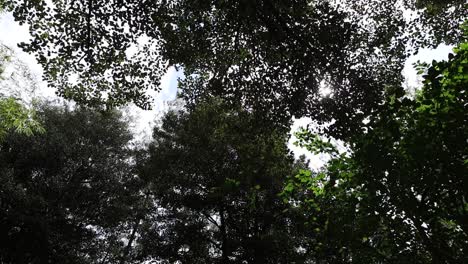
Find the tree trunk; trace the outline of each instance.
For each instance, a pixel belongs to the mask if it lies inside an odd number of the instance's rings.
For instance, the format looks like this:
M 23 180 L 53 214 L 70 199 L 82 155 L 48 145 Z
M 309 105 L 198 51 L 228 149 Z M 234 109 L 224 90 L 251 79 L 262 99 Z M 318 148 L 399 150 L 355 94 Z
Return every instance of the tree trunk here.
M 220 213 L 220 230 L 222 239 L 222 243 L 221 247 L 222 253 L 221 263 L 226 264 L 224 263 L 228 263 L 229 259 L 228 258 L 228 245 L 225 218 L 224 211 L 222 207 L 221 206 Z

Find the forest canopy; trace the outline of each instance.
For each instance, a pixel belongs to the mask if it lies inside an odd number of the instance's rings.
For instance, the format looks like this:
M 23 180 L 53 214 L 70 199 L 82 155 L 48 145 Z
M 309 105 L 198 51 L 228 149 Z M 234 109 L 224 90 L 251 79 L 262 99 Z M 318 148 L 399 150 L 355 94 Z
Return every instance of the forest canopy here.
M 468 263 L 468 129 L 467 125 L 468 47 L 468 10 L 465 1 L 413 0 L 383 1 L 241 0 L 111 1 L 93 0 L 55 1 L 5 0 L 0 6 L 29 28 L 32 40 L 19 46 L 35 57 L 44 70 L 44 79 L 59 95 L 73 102 L 60 104 L 39 99 L 29 106 L 21 98 L 0 94 L 0 263 L 114 263 L 118 264 L 143 263 L 422 263 Z M 171 109 L 155 122 L 149 142 L 139 142 L 132 131 L 132 120 L 118 108 L 131 102 L 144 109 L 152 107 L 148 90 L 159 90 L 161 78 L 169 67 L 178 67 L 185 75 L 178 83 L 178 99 L 184 107 Z M 414 94 L 403 87 L 402 69 L 408 57 L 424 47 L 437 47 L 441 42 L 454 47 L 447 59 L 414 65 L 422 80 Z M 292 119 L 308 116 L 314 124 L 296 131 L 297 144 L 311 153 L 307 156 L 295 157 L 288 144 Z M 328 158 L 321 168 L 310 168 L 308 158 L 319 154 Z M 9 54 L 1 53 L 0 68 L 7 63 Z
M 246 108 L 254 108 L 273 121 L 283 124 L 293 117 L 309 116 L 318 121 L 328 122 L 334 119 L 337 128 L 336 136 L 345 136 L 353 126 L 375 111 L 382 99 L 382 91 L 387 86 L 399 86 L 402 80 L 400 72 L 408 55 L 424 46 L 436 46 L 440 43 L 457 44 L 462 36 L 460 25 L 468 17 L 464 1 L 426 1 L 406 0 L 385 2 L 379 1 L 344 1 L 282 0 L 230 1 L 218 0 L 142 1 L 100 0 L 54 1 L 9 0 L 5 2 L 7 9 L 12 10 L 16 20 L 29 25 L 32 40 L 22 44 L 24 50 L 34 54 L 44 69 L 44 77 L 62 96 L 90 106 L 103 105 L 110 107 L 132 102 L 144 108 L 152 106 L 145 90 L 159 88 L 161 78 L 169 65 L 182 68 L 187 79 L 181 86 L 184 95 L 190 102 L 204 96 L 219 96 L 231 102 L 242 102 Z M 333 98 L 323 100 L 318 92 L 323 85 L 332 90 Z

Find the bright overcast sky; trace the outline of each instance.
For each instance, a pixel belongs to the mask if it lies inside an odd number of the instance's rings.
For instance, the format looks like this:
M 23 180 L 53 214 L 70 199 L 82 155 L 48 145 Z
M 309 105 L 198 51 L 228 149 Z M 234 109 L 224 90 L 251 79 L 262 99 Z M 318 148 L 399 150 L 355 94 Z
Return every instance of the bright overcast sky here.
M 155 106 L 153 110 L 149 111 L 144 111 L 135 107 L 130 107 L 132 114 L 135 118 L 135 129 L 137 133 L 146 135 L 145 138 L 150 135 L 151 128 L 156 115 L 161 112 L 167 110 L 167 102 L 175 99 L 177 88 L 177 80 L 182 74 L 177 72 L 172 67 L 162 79 L 161 84 L 161 90 L 155 99 Z M 21 26 L 13 20 L 12 14 L 4 13 L 0 15 L 0 42 L 14 49 L 17 57 L 28 65 L 33 73 L 37 76 L 39 81 L 41 79 L 42 69 L 36 62 L 34 57 L 21 51 L 17 46 L 18 43 L 29 40 L 30 36 L 26 26 Z M 428 49 L 423 49 L 415 56 L 410 57 L 405 64 L 404 73 L 407 80 L 407 84 L 412 87 L 418 87 L 418 78 L 412 64 L 419 60 L 429 62 L 433 60 L 442 60 L 447 59 L 449 51 L 450 53 L 452 48 L 445 45 L 441 45 L 436 49 L 432 50 Z M 40 94 L 49 98 L 55 98 L 54 91 L 43 82 L 40 82 Z M 314 157 L 307 155 L 311 160 L 311 167 L 316 168 L 324 163 L 319 157 Z M 309 121 L 306 119 L 296 120 L 292 128 L 293 132 L 301 126 L 305 126 Z M 306 150 L 298 148 L 290 144 L 290 148 L 294 151 L 295 155 L 308 154 Z M 290 142 L 294 141 L 293 137 Z

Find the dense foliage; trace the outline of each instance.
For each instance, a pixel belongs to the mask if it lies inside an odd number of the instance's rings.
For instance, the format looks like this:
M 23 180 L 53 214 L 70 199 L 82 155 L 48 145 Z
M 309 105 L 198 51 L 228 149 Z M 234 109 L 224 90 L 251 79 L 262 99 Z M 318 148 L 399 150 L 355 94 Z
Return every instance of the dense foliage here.
M 380 1 L 244 0 L 198 0 L 154 1 L 88 0 L 62 1 L 0 0 L 0 7 L 13 12 L 16 20 L 29 25 L 32 41 L 21 45 L 25 51 L 33 53 L 44 68 L 46 81 L 61 95 L 80 104 L 74 108 L 43 103 L 27 109 L 20 99 L 1 94 L 0 104 L 0 263 L 314 263 L 468 263 L 468 144 L 467 109 L 468 63 L 467 25 L 459 26 L 468 16 L 465 0 L 417 0 Z M 128 120 L 117 110 L 107 109 L 130 102 L 149 109 L 148 89 L 156 89 L 168 65 L 183 69 L 186 77 L 179 82 L 179 100 L 184 100 L 185 108 L 169 112 L 155 125 L 152 140 L 146 145 L 135 145 Z M 401 70 L 408 55 L 425 46 L 434 47 L 443 42 L 457 45 L 448 60 L 416 65 L 423 78 L 421 89 L 412 97 L 401 86 Z M 288 148 L 290 118 L 309 116 L 318 126 L 297 132 L 298 144 L 315 154 L 327 155 L 330 159 L 321 169 L 311 170 L 305 157 L 295 160 Z M 9 60 L 0 53 L 0 67 Z
M 154 258 L 170 263 L 302 263 L 307 257 L 307 250 L 301 251 L 296 249 L 306 247 L 307 237 L 300 224 L 301 216 L 287 210 L 287 206 L 278 195 L 281 191 L 287 175 L 295 174 L 295 167 L 286 144 L 287 138 L 285 133 L 259 127 L 253 115 L 243 110 L 227 110 L 226 105 L 215 100 L 214 102 L 201 104 L 191 113 L 170 113 L 165 117 L 161 126 L 154 131 L 154 141 L 150 147 L 148 160 L 142 177 L 150 183 L 152 196 L 158 204 L 157 211 L 146 218 L 141 244 L 144 251 Z
M 467 102 L 466 88 L 468 84 L 468 47 L 466 42 L 455 48 L 455 54 L 451 54 L 448 61 L 434 62 L 430 65 L 418 66 L 424 74 L 423 87 L 414 100 L 400 96 L 403 92 L 397 90 L 388 95 L 384 110 L 374 117 L 364 127 L 366 132 L 353 138 L 350 143 L 351 155 L 339 154 L 331 145 L 309 131 L 303 131 L 299 134 L 301 144 L 316 152 L 328 152 L 334 157 L 324 170 L 314 173 L 303 171 L 291 180 L 283 194 L 293 201 L 299 201 L 310 215 L 312 225 L 318 228 L 317 233 L 322 236 L 318 252 L 334 252 L 325 258 L 330 264 L 335 261 L 365 263 L 463 263 L 468 261 L 467 225 L 468 217 L 468 184 L 466 176 L 468 171 L 468 153 Z
M 131 101 L 144 108 L 150 107 L 145 89 L 158 89 L 162 75 L 170 65 L 182 67 L 187 78 L 181 86 L 185 98 L 193 102 L 206 95 L 215 95 L 235 103 L 242 102 L 246 108 L 253 108 L 265 117 L 282 125 L 287 124 L 292 116 L 310 116 L 321 122 L 336 120 L 330 129 L 336 137 L 344 137 L 355 131 L 356 125 L 368 115 L 376 111 L 385 85 L 398 85 L 401 81 L 400 72 L 407 54 L 425 45 L 436 45 L 441 42 L 454 43 L 461 37 L 459 26 L 467 14 L 463 1 L 421 1 L 405 0 L 393 2 L 369 1 L 258 0 L 228 1 L 219 0 L 137 1 L 105 0 L 50 1 L 12 0 L 5 2 L 20 23 L 29 23 L 32 42 L 21 44 L 25 51 L 34 53 L 44 68 L 46 78 L 57 90 L 60 95 L 91 106 L 104 104 L 110 107 Z M 332 91 L 332 95 L 325 99 L 320 96 L 320 90 L 324 87 Z M 404 12 L 417 13 L 410 18 Z M 137 49 L 139 43 L 144 45 Z
M 0 263 L 97 263 L 101 260 L 105 263 L 113 263 L 112 257 L 119 257 L 114 253 L 124 246 L 120 239 L 127 233 L 127 221 L 132 215 L 138 199 L 131 165 L 128 160 L 131 153 L 127 146 L 131 136 L 122 119 L 115 113 L 101 114 L 86 110 L 71 110 L 50 106 L 43 106 L 38 112 L 38 117 L 47 132 L 30 136 L 10 132 L 0 146 L 0 238 Z

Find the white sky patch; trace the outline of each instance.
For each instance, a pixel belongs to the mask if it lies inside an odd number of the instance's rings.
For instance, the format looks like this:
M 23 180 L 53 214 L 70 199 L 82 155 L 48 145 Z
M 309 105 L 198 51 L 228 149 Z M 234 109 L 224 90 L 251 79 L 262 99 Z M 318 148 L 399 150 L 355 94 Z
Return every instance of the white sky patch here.
M 299 158 L 299 156 L 304 155 L 310 161 L 309 165 L 311 169 L 318 169 L 325 165 L 329 157 L 326 155 L 315 155 L 309 152 L 307 149 L 294 145 L 295 142 L 298 141 L 294 134 L 296 132 L 301 128 L 306 128 L 308 124 L 313 124 L 312 118 L 300 118 L 298 119 L 294 119 L 293 124 L 291 128 L 291 136 L 288 142 L 288 146 L 290 150 L 294 153 L 295 158 Z
M 319 92 L 322 97 L 326 97 L 328 96 L 332 97 L 332 89 L 328 86 L 326 81 L 324 80 L 320 81 Z
M 137 141 L 144 142 L 151 139 L 152 131 L 156 121 L 161 118 L 163 114 L 167 112 L 171 107 L 171 102 L 176 99 L 178 78 L 182 76 L 182 73 L 173 67 L 171 67 L 161 80 L 161 90 L 152 94 L 154 99 L 153 108 L 152 110 L 143 110 L 133 105 L 128 106 L 123 110 L 126 114 L 131 116 L 134 121 L 133 128 Z
M 412 88 L 419 88 L 421 85 L 421 76 L 417 75 L 416 71 L 414 68 L 414 64 L 418 62 L 418 61 L 430 63 L 434 60 L 439 61 L 448 59 L 448 54 L 452 53 L 453 46 L 449 46 L 444 44 L 440 44 L 436 49 L 432 49 L 424 48 L 419 50 L 418 54 L 410 57 L 406 60 L 405 65 L 403 70 L 403 74 L 405 77 L 405 84 Z
M 42 76 L 43 72 L 42 68 L 36 61 L 35 57 L 32 55 L 24 52 L 16 46 L 21 42 L 28 42 L 30 39 L 30 35 L 28 29 L 25 25 L 21 26 L 16 22 L 15 22 L 11 13 L 0 13 L 0 42 L 5 45 L 12 49 L 15 53 L 16 57 L 27 65 L 32 73 L 37 76 L 38 80 L 39 91 L 40 95 L 44 96 L 48 98 L 56 98 L 54 89 L 48 88 L 46 83 L 42 81 Z

